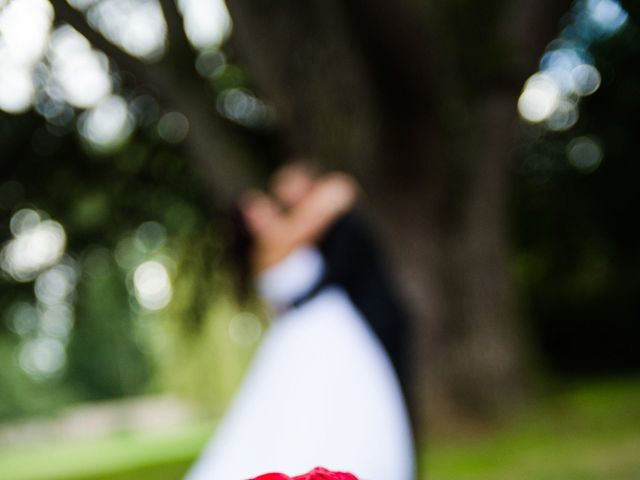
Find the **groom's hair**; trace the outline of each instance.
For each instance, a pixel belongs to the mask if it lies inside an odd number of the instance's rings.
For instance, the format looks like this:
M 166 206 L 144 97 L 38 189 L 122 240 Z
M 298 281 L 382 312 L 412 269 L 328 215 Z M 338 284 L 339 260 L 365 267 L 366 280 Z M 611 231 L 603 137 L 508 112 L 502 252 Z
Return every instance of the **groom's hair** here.
M 312 160 L 311 157 L 299 154 L 291 157 L 275 171 L 270 181 L 270 191 L 286 210 L 299 202 L 311 189 L 315 181 L 321 174 L 319 164 Z
M 279 167 L 278 171 L 283 171 L 287 169 L 295 169 L 303 172 L 313 178 L 319 177 L 322 173 L 322 169 L 319 161 L 310 155 L 297 153 L 288 157 L 286 161 Z

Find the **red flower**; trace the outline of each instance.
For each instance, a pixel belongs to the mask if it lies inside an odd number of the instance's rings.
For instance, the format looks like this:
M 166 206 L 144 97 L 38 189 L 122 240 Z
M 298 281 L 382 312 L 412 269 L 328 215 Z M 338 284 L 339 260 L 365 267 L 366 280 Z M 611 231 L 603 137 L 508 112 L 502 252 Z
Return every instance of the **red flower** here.
M 280 473 L 267 473 L 269 474 L 260 475 L 259 477 L 255 477 L 255 478 L 251 480 L 291 480 L 291 477 L 288 476 Z
M 270 473 L 262 475 L 251 480 L 358 480 L 355 476 L 349 473 L 339 472 L 333 472 L 321 467 L 318 467 L 305 474 L 293 477 L 288 476 L 280 473 Z

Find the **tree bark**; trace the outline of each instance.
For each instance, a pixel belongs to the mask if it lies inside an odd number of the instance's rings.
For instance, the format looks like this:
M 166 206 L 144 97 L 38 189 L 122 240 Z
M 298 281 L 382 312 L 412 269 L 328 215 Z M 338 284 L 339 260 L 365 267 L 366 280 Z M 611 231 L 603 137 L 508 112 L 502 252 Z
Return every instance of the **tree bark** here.
M 301 3 L 294 0 L 227 0 L 234 23 L 233 43 L 259 92 L 272 101 L 280 114 L 280 128 L 296 147 L 324 157 L 358 174 L 368 191 L 413 314 L 413 357 L 415 369 L 416 405 L 421 407 L 419 423 L 432 423 L 445 412 L 450 417 L 496 415 L 525 391 L 524 347 L 509 291 L 507 217 L 509 163 L 515 138 L 516 102 L 522 82 L 556 29 L 558 16 L 568 8 L 568 2 L 520 2 L 511 10 L 497 2 L 482 5 L 482 9 L 493 8 L 492 29 L 483 36 L 453 29 L 450 24 L 436 26 L 440 20 L 451 20 L 459 11 L 439 11 L 437 20 L 427 17 L 438 10 L 436 1 L 432 4 L 403 0 L 398 2 L 318 0 Z M 492 54 L 503 56 L 477 78 L 468 78 L 469 62 L 489 61 Z M 462 52 L 464 45 L 473 45 L 473 53 L 484 57 L 469 59 Z

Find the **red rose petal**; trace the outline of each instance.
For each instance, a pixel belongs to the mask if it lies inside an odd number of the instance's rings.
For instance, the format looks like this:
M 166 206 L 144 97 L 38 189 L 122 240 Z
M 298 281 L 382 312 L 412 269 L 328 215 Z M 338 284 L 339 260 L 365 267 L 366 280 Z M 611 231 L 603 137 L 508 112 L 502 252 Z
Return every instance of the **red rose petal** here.
M 355 476 L 349 473 L 341 472 L 333 472 L 321 467 L 317 467 L 311 471 L 306 474 L 299 476 L 293 477 L 293 480 L 358 480 Z
M 261 475 L 250 480 L 293 480 L 289 476 L 279 473 L 266 473 L 268 474 Z
M 333 472 L 321 467 L 317 467 L 305 474 L 293 477 L 288 476 L 280 473 L 270 473 L 262 475 L 250 480 L 358 480 L 355 476 L 349 473 L 341 472 Z

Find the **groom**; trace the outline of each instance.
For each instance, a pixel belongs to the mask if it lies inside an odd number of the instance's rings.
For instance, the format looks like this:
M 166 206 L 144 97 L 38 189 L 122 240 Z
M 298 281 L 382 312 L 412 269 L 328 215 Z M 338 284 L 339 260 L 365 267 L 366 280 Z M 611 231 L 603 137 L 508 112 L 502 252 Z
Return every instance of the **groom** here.
M 398 297 L 382 251 L 376 240 L 375 235 L 362 211 L 356 207 L 339 218 L 328 229 L 317 245 L 325 260 L 326 270 L 324 277 L 310 292 L 297 302 L 302 303 L 326 286 L 332 284 L 337 284 L 345 290 L 353 303 L 377 335 L 385 348 L 395 368 L 406 400 L 407 398 L 408 371 L 407 350 L 408 318 Z M 297 204 L 313 189 L 315 182 L 319 176 L 313 165 L 303 160 L 297 160 L 283 166 L 272 176 L 271 187 L 272 193 L 285 209 Z

